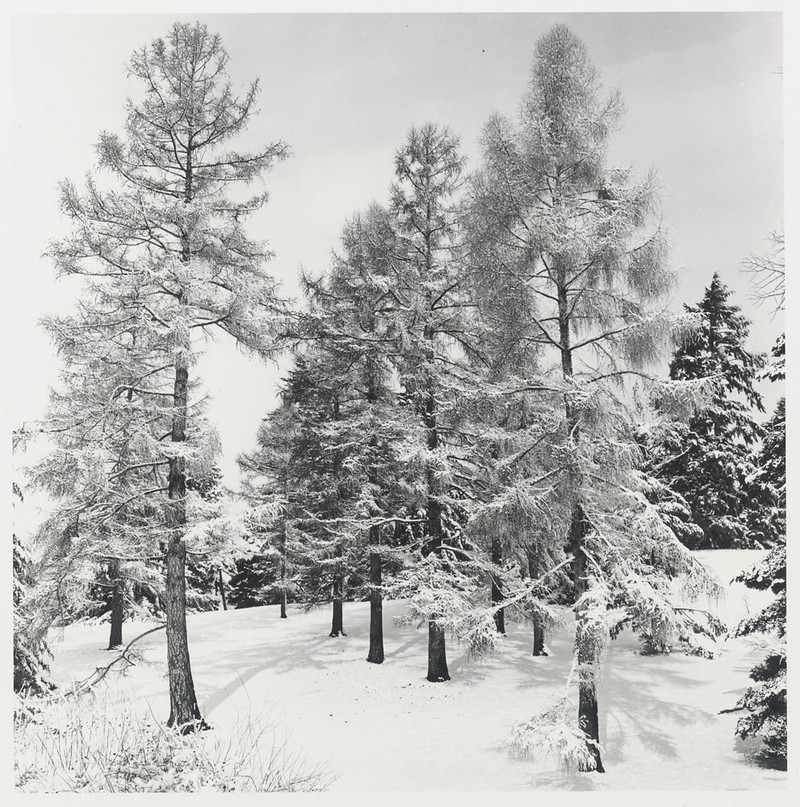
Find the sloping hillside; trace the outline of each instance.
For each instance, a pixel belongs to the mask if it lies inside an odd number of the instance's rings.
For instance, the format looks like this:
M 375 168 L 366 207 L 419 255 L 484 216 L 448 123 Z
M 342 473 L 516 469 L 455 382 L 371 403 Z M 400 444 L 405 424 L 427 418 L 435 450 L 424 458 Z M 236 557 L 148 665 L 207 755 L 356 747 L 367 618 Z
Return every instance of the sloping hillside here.
M 190 644 L 196 685 L 203 715 L 215 729 L 205 737 L 228 735 L 250 717 L 269 723 L 279 741 L 311 767 L 323 766 L 336 777 L 332 790 L 448 790 L 455 791 L 551 789 L 760 789 L 785 787 L 786 774 L 758 767 L 733 735 L 737 714 L 718 714 L 736 703 L 754 659 L 751 647 L 742 639 L 722 641 L 718 658 L 640 656 L 635 638 L 626 631 L 611 645 L 600 692 L 605 775 L 562 773 L 553 760 L 519 760 L 505 744 L 511 727 L 538 712 L 563 692 L 572 658 L 569 621 L 551 638 L 549 657 L 531 658 L 529 626 L 511 621 L 503 646 L 491 657 L 472 661 L 457 644 L 448 648 L 452 681 L 437 685 L 425 681 L 426 631 L 398 627 L 392 619 L 405 611 L 402 602 L 385 604 L 386 662 L 379 666 L 365 663 L 368 646 L 368 603 L 345 605 L 345 638 L 329 639 L 329 610 L 292 611 L 284 621 L 273 607 L 200 614 L 189 617 Z M 163 721 L 168 712 L 164 633 L 159 631 L 138 643 L 142 659 L 124 675 L 107 678 L 98 697 L 129 702 L 130 707 Z M 85 625 L 68 627 L 54 644 L 53 676 L 59 684 L 83 678 L 113 657 L 103 649 L 107 626 Z M 733 583 L 717 612 L 732 627 L 743 613 L 763 602 L 761 594 Z M 758 551 L 699 553 L 725 583 L 759 556 Z M 147 628 L 146 624 L 126 625 L 126 641 Z

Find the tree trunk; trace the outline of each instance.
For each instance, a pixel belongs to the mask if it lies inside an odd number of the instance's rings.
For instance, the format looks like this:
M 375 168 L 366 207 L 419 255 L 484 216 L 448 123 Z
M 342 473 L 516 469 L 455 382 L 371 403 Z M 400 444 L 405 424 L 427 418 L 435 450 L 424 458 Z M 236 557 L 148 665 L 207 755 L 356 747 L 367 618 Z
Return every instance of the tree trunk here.
M 286 578 L 286 525 L 284 522 L 284 526 L 281 539 L 281 545 L 280 549 L 281 553 L 280 574 L 281 585 L 280 596 L 280 619 L 287 619 L 287 601 Z M 288 501 L 288 491 L 286 495 Z
M 382 579 L 381 556 L 378 552 L 371 552 L 369 556 L 370 564 L 370 644 L 367 662 L 378 664 L 384 663 L 384 655 L 382 609 Z M 380 529 L 372 526 L 371 531 Z
M 340 577 L 336 577 L 334 581 L 333 588 L 332 617 L 332 627 L 329 636 L 335 638 L 341 636 L 346 636 L 343 626 L 342 581 Z
M 429 620 L 428 655 L 428 667 L 427 680 L 431 682 L 442 682 L 450 680 L 450 677 L 447 665 L 445 635 L 444 629 L 437 625 L 434 620 Z
M 431 682 L 441 682 L 450 680 L 446 657 L 446 639 L 444 630 L 434 622 L 437 615 L 432 615 L 429 620 L 428 661 L 428 669 L 427 680 Z M 427 472 L 427 530 L 430 540 L 429 552 L 440 552 L 442 541 L 441 504 L 438 499 L 438 480 L 430 467 Z M 432 390 L 428 395 L 425 411 L 425 424 L 428 432 L 427 447 L 433 451 L 437 449 L 439 443 L 438 436 L 436 400 Z
M 108 650 L 119 649 L 123 644 L 122 632 L 124 617 L 124 582 L 120 569 L 120 562 L 115 560 L 110 563 L 108 571 L 110 580 L 113 586 L 112 591 L 110 633 Z
M 181 455 L 170 458 L 168 492 L 170 501 L 168 509 L 168 524 L 170 535 L 167 543 L 165 600 L 168 672 L 170 695 L 170 713 L 168 725 L 178 727 L 185 732 L 208 727 L 202 719 L 197 702 L 191 669 L 186 620 L 186 547 L 183 539 L 186 527 L 186 489 L 185 460 Z M 175 366 L 174 399 L 175 413 L 173 419 L 172 442 L 177 443 L 185 441 L 188 392 L 188 375 L 187 358 L 183 350 L 176 355 Z
M 502 588 L 499 580 L 493 574 L 491 577 L 491 600 L 494 607 L 504 600 Z M 493 537 L 491 547 L 491 559 L 493 564 L 498 565 L 502 564 L 502 553 L 499 538 Z M 494 612 L 493 618 L 498 632 L 505 635 L 504 609 L 500 608 Z
M 222 571 L 221 567 L 218 571 L 218 586 L 221 598 L 221 602 L 222 610 L 227 611 L 227 606 L 225 588 Z
M 543 620 L 535 610 L 532 615 L 533 633 L 533 643 L 532 654 L 534 657 L 539 656 L 548 656 L 547 652 L 544 650 L 545 638 L 545 632 Z
M 579 770 L 604 772 L 599 749 L 599 721 L 596 688 L 597 662 L 593 651 L 594 639 L 587 633 L 588 623 L 585 606 L 577 606 L 576 611 L 576 646 L 578 669 L 579 700 L 578 717 L 579 726 L 587 736 L 587 748 L 593 761 L 592 765 L 582 766 Z M 570 547 L 575 556 L 574 574 L 575 590 L 574 598 L 576 603 L 580 600 L 587 590 L 587 558 L 582 546 L 587 526 L 582 507 L 577 504 L 573 512 L 570 533 Z
M 587 635 L 588 622 L 584 607 L 576 607 L 576 646 L 579 686 L 579 703 L 578 718 L 579 726 L 587 736 L 587 748 L 594 763 L 580 770 L 593 770 L 599 773 L 604 773 L 599 750 L 599 724 L 596 685 L 597 661 L 594 655 L 592 637 Z M 587 589 L 587 559 L 584 542 L 588 526 L 582 506 L 579 501 L 573 508 L 569 533 L 569 548 L 575 559 L 573 568 L 574 580 L 574 601 L 576 605 Z M 562 265 L 557 269 L 558 281 L 559 334 L 561 350 L 562 372 L 565 380 L 571 381 L 574 375 L 571 342 L 571 310 L 568 298 L 565 269 Z M 565 396 L 566 423 L 574 440 L 578 434 L 578 417 L 569 398 Z

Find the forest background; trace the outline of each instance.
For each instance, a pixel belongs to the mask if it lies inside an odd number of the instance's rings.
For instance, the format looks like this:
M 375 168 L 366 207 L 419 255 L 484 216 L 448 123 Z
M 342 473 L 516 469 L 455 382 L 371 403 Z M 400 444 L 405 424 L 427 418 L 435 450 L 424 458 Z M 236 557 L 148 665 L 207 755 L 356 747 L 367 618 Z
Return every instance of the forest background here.
M 177 15 L 177 21 L 201 20 L 220 33 L 231 55 L 234 83 L 261 76 L 260 114 L 241 140 L 242 148 L 279 137 L 290 145 L 293 157 L 274 168 L 265 181 L 271 203 L 248 223 L 251 237 L 268 240 L 276 256 L 268 268 L 291 296 L 298 296 L 299 268 L 317 276 L 327 268 L 345 218 L 381 197 L 392 176 L 394 153 L 409 126 L 435 120 L 458 134 L 470 169 L 477 167 L 478 139 L 482 123 L 495 111 L 514 114 L 527 77 L 532 43 L 553 24 L 564 20 L 586 43 L 607 87 L 621 89 L 627 110 L 621 130 L 611 139 L 609 163 L 633 166 L 641 176 L 652 166 L 661 178 L 663 222 L 672 246 L 672 265 L 684 268 L 672 308 L 698 301 L 716 270 L 753 323 L 749 349 L 768 351 L 784 323 L 751 301 L 747 276 L 739 271 L 743 258 L 767 251 L 769 234 L 783 222 L 782 29 L 780 13 L 676 14 L 506 14 L 238 15 Z M 100 130 L 118 131 L 123 121 L 122 99 L 135 89 L 118 66 L 133 49 L 163 32 L 164 16 L 140 15 L 22 16 L 10 18 L 11 184 L 7 264 L 18 269 L 5 273 L 9 354 L 12 383 L 3 405 L 11 428 L 41 417 L 57 364 L 51 343 L 37 324 L 40 315 L 67 311 L 74 300 L 69 282 L 54 282 L 51 264 L 42 257 L 43 243 L 66 232 L 56 204 L 56 184 L 66 176 L 78 181 L 95 160 L 93 145 Z M 223 339 L 210 344 L 200 371 L 211 399 L 209 415 L 219 430 L 223 448 L 222 473 L 227 485 L 238 485 L 237 455 L 251 448 L 260 418 L 274 405 L 277 383 L 286 368 L 250 360 Z M 34 498 L 18 512 L 18 531 L 36 519 Z M 763 385 L 767 413 L 783 392 L 780 384 Z

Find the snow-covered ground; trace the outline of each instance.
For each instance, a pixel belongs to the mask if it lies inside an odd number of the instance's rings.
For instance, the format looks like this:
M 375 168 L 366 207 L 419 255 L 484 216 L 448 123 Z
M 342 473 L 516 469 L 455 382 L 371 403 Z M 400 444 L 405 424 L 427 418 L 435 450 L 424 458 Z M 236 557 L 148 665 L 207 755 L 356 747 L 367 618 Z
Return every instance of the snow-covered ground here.
M 233 732 L 246 715 L 267 721 L 309 767 L 323 766 L 336 777 L 330 789 L 346 791 L 441 790 L 720 790 L 784 788 L 787 774 L 756 766 L 733 735 L 738 714 L 718 714 L 736 703 L 756 657 L 744 639 L 721 641 L 719 658 L 708 660 L 676 654 L 664 657 L 639 655 L 636 640 L 627 630 L 610 647 L 600 689 L 601 729 L 606 775 L 562 773 L 555 762 L 516 759 L 504 743 L 513 725 L 532 717 L 563 692 L 571 662 L 571 638 L 568 623 L 549 640 L 550 656 L 532 658 L 528 625 L 511 622 L 501 649 L 487 659 L 472 661 L 464 649 L 450 642 L 448 654 L 451 682 L 434 684 L 425 681 L 427 631 L 396 627 L 392 618 L 404 612 L 403 603 L 391 602 L 384 605 L 386 661 L 380 666 L 365 663 L 368 646 L 368 603 L 345 604 L 345 638 L 328 638 L 330 608 L 305 612 L 293 607 L 287 620 L 280 620 L 276 606 L 189 616 L 190 650 L 201 712 L 218 736 Z M 137 643 L 144 660 L 125 675 L 108 678 L 106 697 L 130 700 L 137 708 L 164 720 L 168 713 L 164 633 L 158 632 Z M 114 657 L 106 651 L 107 625 L 76 625 L 53 640 L 53 678 L 59 685 L 83 678 Z M 746 611 L 761 607 L 767 595 L 732 584 L 717 613 L 732 628 Z M 697 553 L 726 582 L 762 555 L 757 551 Z M 149 627 L 139 622 L 125 626 L 126 641 Z

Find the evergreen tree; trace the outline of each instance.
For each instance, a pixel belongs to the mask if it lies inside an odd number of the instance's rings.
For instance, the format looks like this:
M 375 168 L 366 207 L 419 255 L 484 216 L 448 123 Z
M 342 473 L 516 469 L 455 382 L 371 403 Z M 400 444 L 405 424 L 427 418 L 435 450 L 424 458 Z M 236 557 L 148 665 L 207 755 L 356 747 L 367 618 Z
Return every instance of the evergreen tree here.
M 565 26 L 556 26 L 537 43 L 531 80 L 517 123 L 495 116 L 484 130 L 484 173 L 494 181 L 482 182 L 479 214 L 493 222 L 487 228 L 496 257 L 485 271 L 509 275 L 509 283 L 525 284 L 532 294 L 524 312 L 536 329 L 523 337 L 537 342 L 542 353 L 541 370 L 518 385 L 517 393 L 537 393 L 539 420 L 524 451 L 532 472 L 514 486 L 527 494 L 531 513 L 548 512 L 552 525 L 547 547 L 560 540 L 570 572 L 569 589 L 576 619 L 575 655 L 578 690 L 578 728 L 559 727 L 575 741 L 570 750 L 582 770 L 602 771 L 596 678 L 602 653 L 619 622 L 618 608 L 647 644 L 662 650 L 693 640 L 696 630 L 715 630 L 672 602 L 671 578 L 685 575 L 701 587 L 711 583 L 645 498 L 636 434 L 641 413 L 630 404 L 656 393 L 676 408 L 691 407 L 697 385 L 658 384 L 647 372 L 668 345 L 676 323 L 655 308 L 672 285 L 672 274 L 665 268 L 666 246 L 662 233 L 644 229 L 655 203 L 655 179 L 635 184 L 629 171 L 604 166 L 607 140 L 622 108 L 617 94 L 602 98 L 599 77 L 582 43 Z M 550 731 L 564 710 L 560 707 L 520 727 L 518 737 L 534 738 Z
M 310 595 L 310 602 L 332 601 L 331 637 L 344 636 L 343 602 L 349 598 L 365 575 L 359 543 L 359 523 L 363 517 L 361 494 L 365 478 L 364 467 L 360 461 L 360 444 L 369 436 L 355 430 L 350 408 L 360 404 L 353 394 L 346 375 L 337 371 L 340 365 L 331 365 L 329 355 L 315 346 L 296 359 L 296 366 L 289 375 L 284 393 L 284 401 L 290 403 L 295 426 L 289 457 L 290 491 L 298 500 L 298 516 L 292 523 L 301 556 L 298 566 L 303 588 Z
M 737 629 L 737 635 L 754 635 L 759 638 L 766 651 L 766 658 L 751 670 L 750 677 L 755 683 L 745 691 L 737 706 L 750 712 L 737 722 L 736 734 L 744 739 L 753 736 L 762 738 L 768 759 L 777 766 L 785 769 L 787 758 L 787 709 L 786 574 L 786 442 L 785 399 L 781 397 L 772 416 L 764 426 L 764 437 L 755 462 L 756 470 L 751 482 L 752 498 L 748 526 L 756 541 L 773 547 L 763 560 L 735 578 L 750 588 L 772 591 L 774 598 L 762 611 L 742 621 Z M 755 275 L 757 300 L 772 301 L 774 313 L 782 313 L 785 301 L 785 275 L 783 257 L 783 237 L 781 233 L 772 237 L 776 249 L 764 258 L 750 258 L 746 265 Z M 772 381 L 784 381 L 785 338 L 781 334 L 772 350 L 773 360 L 763 374 Z
M 232 186 L 250 184 L 287 151 L 279 142 L 250 155 L 226 149 L 230 141 L 244 130 L 255 110 L 256 82 L 238 99 L 227 80 L 227 55 L 218 36 L 211 35 L 203 25 L 174 24 L 167 37 L 135 52 L 128 70 L 143 86 L 141 98 L 129 102 L 124 138 L 103 132 L 98 147 L 99 165 L 115 179 L 119 189 L 106 191 L 91 179 L 82 195 L 67 181 L 62 186 L 62 210 L 74 223 L 73 235 L 55 244 L 50 251 L 60 274 L 88 277 L 112 298 L 122 290 L 135 288 L 140 302 L 132 314 L 149 336 L 136 350 L 153 349 L 147 355 L 153 364 L 145 397 L 159 400 L 170 425 L 161 433 L 159 461 L 168 473 L 152 487 L 165 491 L 166 563 L 165 603 L 170 694 L 170 724 L 187 728 L 202 724 L 191 673 L 186 626 L 187 475 L 191 464 L 201 465 L 206 442 L 186 440 L 198 436 L 196 402 L 192 401 L 190 375 L 204 330 L 216 326 L 247 347 L 262 352 L 273 349 L 275 329 L 284 311 L 263 265 L 270 255 L 265 246 L 248 239 L 241 224 L 244 217 L 264 204 L 264 194 L 239 202 L 225 195 Z M 121 389 L 139 395 L 139 382 L 128 382 Z
M 159 439 L 170 424 L 157 379 L 169 359 L 156 346 L 142 310 L 143 300 L 139 284 L 122 281 L 111 289 L 100 282 L 86 282 L 76 313 L 44 321 L 63 363 L 58 386 L 51 390 L 49 407 L 43 423 L 25 433 L 29 439 L 36 434 L 47 438 L 47 454 L 29 473 L 32 486 L 46 491 L 53 500 L 53 508 L 36 535 L 41 559 L 37 565 L 37 607 L 44 619 L 59 618 L 62 622 L 110 613 L 109 650 L 122 644 L 122 624 L 131 602 L 126 607 L 126 578 L 139 580 L 140 600 L 157 599 L 163 593 L 162 570 L 152 568 L 151 561 L 157 560 L 163 535 L 165 485 L 160 472 L 166 464 Z
M 353 216 L 343 229 L 340 252 L 334 254 L 331 266 L 325 277 L 318 281 L 305 278 L 311 307 L 304 326 L 308 335 L 315 339 L 315 346 L 329 356 L 329 366 L 339 368 L 339 377 L 347 380 L 349 403 L 346 414 L 351 450 L 350 464 L 361 466 L 358 514 L 361 519 L 359 541 L 366 549 L 369 568 L 367 590 L 370 602 L 370 645 L 367 662 L 382 663 L 384 659 L 382 609 L 384 586 L 385 547 L 392 542 L 395 526 L 406 520 L 401 517 L 409 498 L 407 474 L 401 467 L 400 457 L 407 448 L 409 432 L 414 429 L 414 417 L 409 407 L 402 404 L 396 388 L 394 362 L 400 330 L 393 315 L 397 301 L 394 288 L 392 255 L 396 237 L 389 224 L 387 211 L 374 203 L 365 213 Z
M 249 516 L 251 541 L 257 552 L 248 559 L 243 558 L 236 562 L 236 572 L 231 579 L 231 602 L 238 607 L 278 603 L 280 607 L 280 618 L 287 618 L 287 603 L 299 597 L 298 577 L 293 571 L 298 559 L 299 548 L 293 530 L 294 520 L 300 516 L 299 499 L 292 491 L 293 484 L 291 462 L 293 441 L 296 436 L 297 423 L 291 405 L 284 402 L 264 419 L 258 431 L 256 449 L 239 457 L 239 465 L 242 472 L 244 493 L 250 508 Z
M 49 651 L 46 640 L 46 626 L 32 618 L 27 597 L 31 585 L 30 572 L 30 556 L 15 532 L 13 538 L 12 577 L 13 585 L 12 594 L 13 616 L 13 684 L 15 693 L 41 695 L 53 687 L 47 679 Z M 14 482 L 13 491 L 14 497 L 22 500 L 22 492 Z
M 707 378 L 713 381 L 713 392 L 707 406 L 693 416 L 687 426 L 675 429 L 654 453 L 652 462 L 658 466 L 657 477 L 686 500 L 691 510 L 692 520 L 702 529 L 702 537 L 693 548 L 721 548 L 750 546 L 757 540 L 748 530 L 746 517 L 751 494 L 750 480 L 755 472 L 750 450 L 762 436 L 762 429 L 753 418 L 752 410 L 763 411 L 761 397 L 755 387 L 756 380 L 765 363 L 764 355 L 746 351 L 745 344 L 749 330 L 749 322 L 729 300 L 730 292 L 716 273 L 699 306 L 685 306 L 687 312 L 699 318 L 700 324 L 676 351 L 670 366 L 670 378 L 679 381 Z
M 762 611 L 742 621 L 736 632 L 737 636 L 757 634 L 766 653 L 766 657 L 750 671 L 750 677 L 755 683 L 747 689 L 737 704 L 738 708 L 745 709 L 750 713 L 737 721 L 736 734 L 744 739 L 753 736 L 761 738 L 768 758 L 777 766 L 785 769 L 787 756 L 787 646 L 785 629 L 786 623 L 786 548 L 783 542 L 774 547 L 762 561 L 735 578 L 750 588 L 772 591 L 774 598 Z
M 392 233 L 390 258 L 393 298 L 386 314 L 398 335 L 395 364 L 401 384 L 400 398 L 415 414 L 425 442 L 416 450 L 417 490 L 408 510 L 425 521 L 420 542 L 408 548 L 398 591 L 410 597 L 413 618 L 428 622 L 428 681 L 443 682 L 450 678 L 446 657 L 446 631 L 468 639 L 473 647 L 483 648 L 494 641 L 495 627 L 490 613 L 483 602 L 484 582 L 491 564 L 485 548 L 472 540 L 463 530 L 476 497 L 475 485 L 480 483 L 468 460 L 472 444 L 461 413 L 483 376 L 474 369 L 487 363 L 474 327 L 472 293 L 465 270 L 457 198 L 462 189 L 464 160 L 459 152 L 457 139 L 446 129 L 430 123 L 411 131 L 395 159 L 396 169 L 387 218 Z
M 278 551 L 270 552 L 267 547 L 265 553 L 238 559 L 235 563 L 234 571 L 229 580 L 228 593 L 228 602 L 236 609 L 267 605 L 281 605 L 281 618 L 286 618 L 286 605 L 294 600 L 285 577 L 282 578 L 282 559 Z

